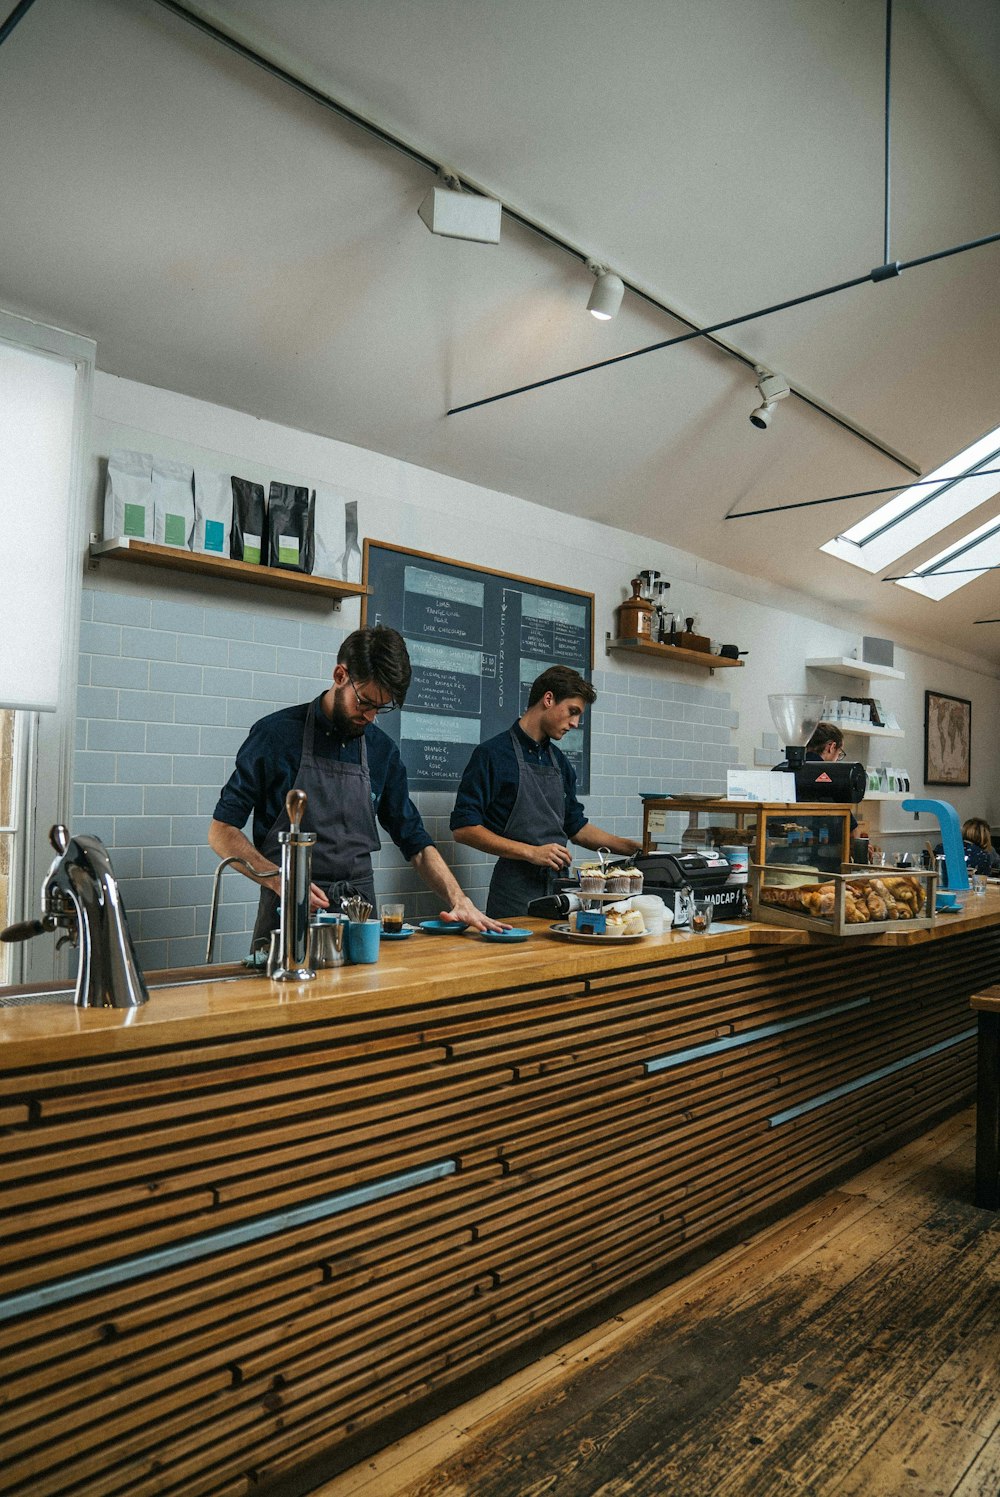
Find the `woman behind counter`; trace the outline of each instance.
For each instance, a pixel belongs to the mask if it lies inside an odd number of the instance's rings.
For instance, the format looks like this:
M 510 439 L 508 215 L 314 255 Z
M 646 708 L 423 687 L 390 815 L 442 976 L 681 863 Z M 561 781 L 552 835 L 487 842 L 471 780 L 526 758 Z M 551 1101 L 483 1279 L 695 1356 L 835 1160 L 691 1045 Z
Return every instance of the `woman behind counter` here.
M 1000 873 L 1000 854 L 993 846 L 990 828 L 985 819 L 978 817 L 973 817 L 966 820 L 962 825 L 961 831 L 966 862 L 970 872 L 994 876 Z

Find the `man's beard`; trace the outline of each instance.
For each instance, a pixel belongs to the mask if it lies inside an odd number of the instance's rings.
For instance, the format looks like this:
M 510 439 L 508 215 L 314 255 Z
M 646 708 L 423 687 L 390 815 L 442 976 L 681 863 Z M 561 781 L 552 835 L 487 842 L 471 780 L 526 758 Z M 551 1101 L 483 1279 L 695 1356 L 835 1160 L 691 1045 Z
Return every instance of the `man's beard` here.
M 331 719 L 334 731 L 337 737 L 343 741 L 363 736 L 366 725 L 366 721 L 357 722 L 344 710 L 338 698 L 335 697 Z

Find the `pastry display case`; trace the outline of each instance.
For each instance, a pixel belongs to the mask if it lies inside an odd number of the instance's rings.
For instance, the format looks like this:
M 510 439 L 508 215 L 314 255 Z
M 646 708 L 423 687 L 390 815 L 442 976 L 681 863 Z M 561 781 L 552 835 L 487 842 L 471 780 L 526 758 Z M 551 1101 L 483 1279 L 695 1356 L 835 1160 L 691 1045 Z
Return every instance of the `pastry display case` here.
M 752 917 L 759 922 L 788 926 L 839 937 L 852 937 L 877 934 L 889 930 L 926 928 L 934 923 L 937 873 L 920 870 L 903 870 L 848 864 L 836 873 L 823 873 L 793 864 L 772 862 L 751 865 Z

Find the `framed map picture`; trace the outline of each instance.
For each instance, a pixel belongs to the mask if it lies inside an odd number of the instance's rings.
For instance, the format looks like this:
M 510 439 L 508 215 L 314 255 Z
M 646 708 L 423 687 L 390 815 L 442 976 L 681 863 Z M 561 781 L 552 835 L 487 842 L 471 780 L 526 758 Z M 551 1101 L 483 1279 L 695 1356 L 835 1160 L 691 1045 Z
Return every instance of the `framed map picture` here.
M 971 779 L 971 701 L 927 690 L 925 696 L 924 782 L 928 785 L 970 786 Z

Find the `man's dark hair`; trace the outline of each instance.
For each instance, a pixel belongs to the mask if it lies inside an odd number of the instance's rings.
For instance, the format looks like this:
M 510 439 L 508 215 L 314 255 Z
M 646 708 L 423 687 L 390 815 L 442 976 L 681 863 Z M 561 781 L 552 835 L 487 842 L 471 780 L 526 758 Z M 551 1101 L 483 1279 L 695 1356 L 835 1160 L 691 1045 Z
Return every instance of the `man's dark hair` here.
M 574 696 L 580 698 L 589 705 L 596 700 L 597 694 L 593 686 L 578 673 L 567 666 L 552 666 L 536 678 L 531 687 L 528 702 L 529 707 L 536 705 L 547 692 L 551 692 L 557 703 Z
M 351 677 L 359 683 L 372 682 L 391 695 L 396 705 L 403 706 L 411 678 L 411 667 L 405 641 L 395 629 L 380 625 L 355 631 L 346 638 L 338 653 L 337 663 L 344 665 Z
M 806 744 L 806 752 L 820 752 L 827 743 L 833 742 L 839 750 L 843 748 L 844 738 L 842 730 L 835 724 L 821 720 Z

